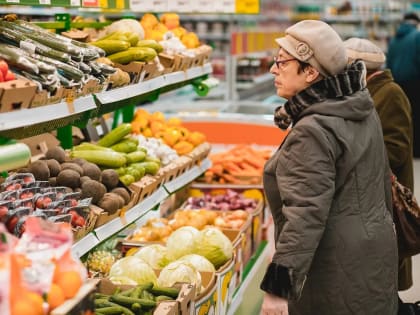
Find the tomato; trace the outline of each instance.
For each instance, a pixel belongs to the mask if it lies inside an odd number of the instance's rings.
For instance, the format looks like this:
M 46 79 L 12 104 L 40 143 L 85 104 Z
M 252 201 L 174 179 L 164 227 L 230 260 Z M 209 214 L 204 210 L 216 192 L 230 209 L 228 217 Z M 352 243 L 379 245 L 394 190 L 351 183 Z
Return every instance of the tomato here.
M 1 72 L 3 77 L 6 77 L 7 73 L 9 70 L 9 68 L 7 62 L 3 60 L 0 60 L 0 72 Z
M 0 70 L 0 82 L 4 82 L 4 76 L 2 72 Z
M 15 74 L 9 70 L 8 70 L 5 76 L 4 77 L 4 81 L 6 81 L 15 80 L 16 78 Z

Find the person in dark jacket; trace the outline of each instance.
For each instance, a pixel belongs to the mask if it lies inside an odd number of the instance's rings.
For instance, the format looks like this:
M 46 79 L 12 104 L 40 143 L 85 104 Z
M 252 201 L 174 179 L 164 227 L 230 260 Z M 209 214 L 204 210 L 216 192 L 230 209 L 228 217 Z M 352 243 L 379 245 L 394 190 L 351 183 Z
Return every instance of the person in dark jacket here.
M 386 60 L 385 55 L 380 48 L 367 39 L 351 38 L 344 42 L 350 62 L 359 59 L 365 63 L 367 70 L 367 87 L 370 93 L 381 121 L 385 144 L 387 151 L 391 169 L 394 174 L 401 183 L 413 192 L 413 175 L 412 140 L 413 131 L 411 113 L 411 106 L 404 92 L 399 85 L 394 82 L 392 75 L 389 69 L 381 70 Z M 412 270 L 411 257 L 406 257 L 408 258 L 400 259 L 398 275 L 398 290 L 408 290 L 412 285 Z
M 275 87 L 278 95 L 287 99 L 286 103 L 275 111 L 275 123 L 282 129 L 289 128 L 288 136 L 265 166 L 263 178 L 264 188 L 274 223 L 275 252 L 260 286 L 264 293 L 261 315 L 396 315 L 398 310 L 397 283 L 398 259 L 396 236 L 393 228 L 391 196 L 390 171 L 379 118 L 367 89 L 365 78 L 366 69 L 363 61 L 357 61 L 348 66 L 345 47 L 340 37 L 329 25 L 321 21 L 304 20 L 288 28 L 285 36 L 276 40 L 280 48 L 270 71 L 275 77 Z
M 404 17 L 404 19 L 397 31 L 395 36 L 390 42 L 387 55 L 387 66 L 391 71 L 396 82 L 402 87 L 410 102 L 412 110 L 413 130 L 413 153 L 415 157 L 420 157 L 420 69 L 420 32 L 417 28 L 420 21 L 419 17 L 414 13 L 407 13 Z

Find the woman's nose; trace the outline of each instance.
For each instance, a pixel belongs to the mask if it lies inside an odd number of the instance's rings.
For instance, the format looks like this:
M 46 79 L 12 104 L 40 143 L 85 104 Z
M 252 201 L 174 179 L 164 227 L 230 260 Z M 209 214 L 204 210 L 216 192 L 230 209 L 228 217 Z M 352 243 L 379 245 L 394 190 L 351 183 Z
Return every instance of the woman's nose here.
M 273 64 L 270 68 L 270 70 L 269 70 L 271 74 L 276 75 L 278 70 L 278 69 L 275 63 L 273 63 Z

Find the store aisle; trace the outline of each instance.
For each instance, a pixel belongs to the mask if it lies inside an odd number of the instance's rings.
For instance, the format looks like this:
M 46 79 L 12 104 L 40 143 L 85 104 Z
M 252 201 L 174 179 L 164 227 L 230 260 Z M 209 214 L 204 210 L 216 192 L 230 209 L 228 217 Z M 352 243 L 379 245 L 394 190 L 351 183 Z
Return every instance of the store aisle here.
M 420 300 L 420 254 L 412 258 L 414 259 L 412 260 L 413 270 L 413 286 L 408 290 L 400 292 L 401 298 L 406 302 L 414 302 Z M 420 159 L 414 159 L 414 181 L 415 189 L 414 193 L 418 201 L 420 200 Z

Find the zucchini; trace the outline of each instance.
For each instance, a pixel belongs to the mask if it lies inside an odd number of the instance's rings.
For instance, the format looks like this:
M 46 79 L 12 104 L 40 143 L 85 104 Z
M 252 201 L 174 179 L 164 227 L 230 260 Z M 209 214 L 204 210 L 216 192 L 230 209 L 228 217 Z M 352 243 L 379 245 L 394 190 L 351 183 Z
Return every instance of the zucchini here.
M 87 64 L 83 62 L 77 62 L 78 66 L 79 70 L 80 70 L 84 73 L 86 74 L 90 74 L 92 72 L 92 68 Z
M 106 53 L 108 55 L 127 50 L 130 46 L 130 43 L 126 41 L 119 40 L 105 39 L 106 40 L 101 40 L 89 43 L 92 45 L 100 48 L 104 50 Z
M 24 56 L 20 55 L 13 49 L 11 48 L 15 48 L 15 47 L 4 44 L 0 44 L 0 58 L 4 59 L 8 64 L 22 70 L 32 74 L 37 74 L 39 73 L 39 69 L 37 65 L 33 63 Z
M 98 145 L 106 147 L 109 147 L 116 143 L 120 141 L 126 136 L 131 133 L 132 129 L 131 124 L 127 123 L 123 123 L 125 124 L 121 124 L 114 129 L 112 130 L 97 142 Z
M 157 53 L 161 53 L 163 50 L 163 46 L 160 44 L 155 40 L 147 40 L 143 39 L 145 40 L 139 40 L 136 45 L 138 47 L 148 47 L 154 49 Z
M 126 154 L 127 163 L 129 164 L 134 163 L 141 162 L 145 159 L 146 155 L 147 154 L 140 150 L 139 150 L 137 151 L 136 151 Z
M 109 75 L 114 73 L 117 71 L 114 67 L 98 62 L 91 61 L 89 64 L 92 68 L 98 67 L 99 69 L 97 70 L 106 75 Z
M 124 34 L 126 37 L 131 46 L 135 47 L 139 40 L 139 36 L 135 33 L 131 32 L 125 32 Z
M 126 165 L 126 158 L 121 153 L 115 152 L 111 152 L 99 150 L 76 150 L 70 152 L 71 158 L 81 158 L 100 166 L 104 166 L 112 168 L 117 168 Z
M 168 296 L 173 298 L 177 298 L 179 294 L 179 289 L 170 287 L 161 287 L 155 286 L 151 289 L 151 293 L 158 296 L 162 295 L 164 296 Z
M 133 61 L 150 61 L 154 59 L 157 55 L 156 51 L 154 49 L 147 47 L 131 47 L 125 51 L 120 52 L 109 55 L 108 58 L 113 62 L 119 63 L 122 64 L 127 64 Z
M 111 146 L 111 149 L 118 152 L 127 153 L 133 152 L 137 150 L 137 144 L 134 142 L 128 139 L 127 140 L 123 140 Z
M 113 150 L 109 148 L 104 147 L 91 143 L 87 142 L 83 142 L 78 145 L 73 147 L 73 150 L 96 150 L 113 152 Z

